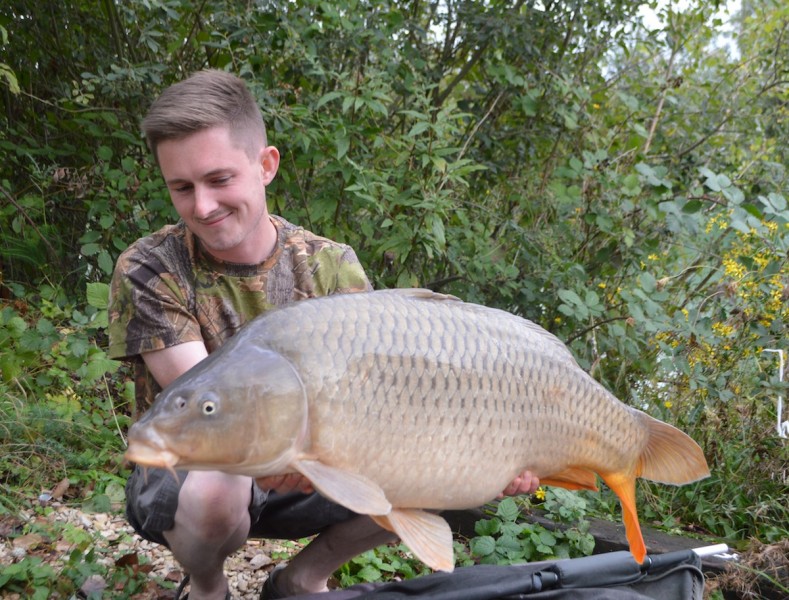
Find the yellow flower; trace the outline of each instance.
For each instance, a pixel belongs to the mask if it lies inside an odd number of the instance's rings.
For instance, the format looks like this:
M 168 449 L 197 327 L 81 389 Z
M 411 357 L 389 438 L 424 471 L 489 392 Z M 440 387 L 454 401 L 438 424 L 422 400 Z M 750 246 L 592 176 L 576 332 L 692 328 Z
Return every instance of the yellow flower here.
M 664 403 L 664 407 L 668 409 L 672 408 L 673 407 L 673 403 L 670 401 L 665 401 Z
M 545 500 L 546 494 L 544 489 L 542 486 L 538 488 L 534 494 L 537 499 L 540 500 Z
M 738 279 L 744 277 L 747 271 L 745 267 L 732 258 L 725 258 L 723 261 L 724 268 L 726 275 Z
M 712 330 L 721 337 L 728 337 L 735 333 L 735 328 L 728 324 L 719 322 L 715 322 L 712 326 Z
M 605 289 L 606 287 L 606 283 L 604 282 L 602 282 L 598 284 L 598 287 L 601 289 Z

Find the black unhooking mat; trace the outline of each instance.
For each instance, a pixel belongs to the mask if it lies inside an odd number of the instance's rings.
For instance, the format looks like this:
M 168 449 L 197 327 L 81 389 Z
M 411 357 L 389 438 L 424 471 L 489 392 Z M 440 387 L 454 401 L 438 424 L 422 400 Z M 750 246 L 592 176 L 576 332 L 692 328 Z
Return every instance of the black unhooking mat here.
M 369 583 L 327 593 L 292 596 L 297 600 L 405 600 L 411 599 L 440 600 L 651 600 L 701 600 L 703 596 L 704 578 L 701 569 L 701 560 L 691 549 L 648 557 L 643 565 L 637 564 L 629 552 L 622 551 L 581 558 L 507 566 L 481 565 L 459 568 L 452 573 L 435 573 L 406 581 L 389 583 L 372 588 Z

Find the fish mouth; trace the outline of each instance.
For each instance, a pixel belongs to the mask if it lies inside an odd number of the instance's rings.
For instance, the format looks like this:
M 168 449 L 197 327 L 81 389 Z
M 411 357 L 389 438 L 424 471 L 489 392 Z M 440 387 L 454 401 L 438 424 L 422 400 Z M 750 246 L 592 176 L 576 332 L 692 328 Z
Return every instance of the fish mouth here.
M 124 454 L 125 459 L 141 466 L 163 468 L 171 470 L 178 464 L 180 457 L 176 454 L 168 450 L 138 441 L 130 441 L 129 446 Z

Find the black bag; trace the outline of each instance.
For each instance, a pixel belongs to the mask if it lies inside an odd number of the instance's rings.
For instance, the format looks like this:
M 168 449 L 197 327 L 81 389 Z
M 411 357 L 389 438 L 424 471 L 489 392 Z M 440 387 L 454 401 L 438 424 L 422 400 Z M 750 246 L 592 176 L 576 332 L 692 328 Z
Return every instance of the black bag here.
M 687 600 L 702 600 L 704 584 L 700 557 L 690 549 L 646 558 L 643 565 L 637 564 L 629 552 L 623 551 L 580 558 L 506 566 L 482 565 L 458 568 L 452 573 L 435 573 L 406 581 L 383 584 L 362 584 L 326 593 L 293 596 L 299 600 L 399 600 L 418 599 L 441 600 Z

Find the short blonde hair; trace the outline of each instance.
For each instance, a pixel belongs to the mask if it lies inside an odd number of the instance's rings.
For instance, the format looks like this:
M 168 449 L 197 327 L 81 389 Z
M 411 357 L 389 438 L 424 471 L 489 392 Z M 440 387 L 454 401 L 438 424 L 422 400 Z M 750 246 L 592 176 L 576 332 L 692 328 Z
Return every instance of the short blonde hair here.
M 267 145 L 266 130 L 260 109 L 254 97 L 243 80 L 230 73 L 213 69 L 196 72 L 188 78 L 165 89 L 153 103 L 143 121 L 142 126 L 147 144 L 158 162 L 157 148 L 162 141 L 182 138 L 199 131 L 216 126 L 227 126 L 233 139 L 252 159 L 261 148 Z

